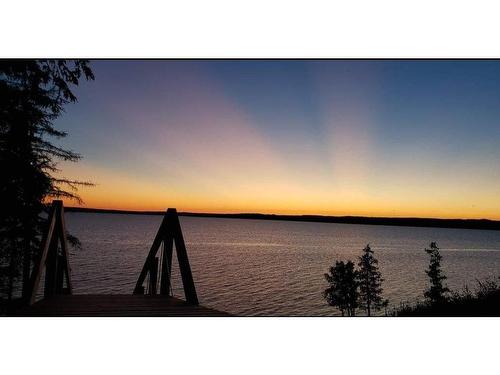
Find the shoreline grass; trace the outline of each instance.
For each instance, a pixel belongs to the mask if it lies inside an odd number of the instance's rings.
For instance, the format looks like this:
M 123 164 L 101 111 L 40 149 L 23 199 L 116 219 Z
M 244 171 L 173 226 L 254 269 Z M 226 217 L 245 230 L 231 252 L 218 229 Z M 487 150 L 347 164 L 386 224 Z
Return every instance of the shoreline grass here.
M 442 302 L 433 304 L 426 302 L 418 302 L 412 305 L 407 304 L 403 304 L 392 313 L 393 316 L 402 317 L 500 317 L 500 277 L 498 281 L 489 279 L 484 281 L 477 280 L 477 288 L 472 292 L 467 285 L 460 292 L 453 292 Z

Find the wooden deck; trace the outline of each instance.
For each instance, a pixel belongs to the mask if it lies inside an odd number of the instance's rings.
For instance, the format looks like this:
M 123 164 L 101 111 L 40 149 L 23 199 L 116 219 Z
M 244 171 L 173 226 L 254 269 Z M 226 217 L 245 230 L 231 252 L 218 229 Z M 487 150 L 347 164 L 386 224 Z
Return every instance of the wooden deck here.
M 187 304 L 186 302 L 176 298 L 159 295 L 87 295 L 57 295 L 41 300 L 30 306 L 19 310 L 15 316 L 74 317 L 190 317 L 224 317 L 231 316 L 230 314 L 201 306 Z
M 91 294 L 73 295 L 71 271 L 66 235 L 63 201 L 54 199 L 49 214 L 47 228 L 42 239 L 40 256 L 35 261 L 28 282 L 23 282 L 22 303 L 26 305 L 9 314 L 16 316 L 64 317 L 69 316 L 92 317 L 166 317 L 170 316 L 183 317 L 220 317 L 229 316 L 231 314 L 200 306 L 198 299 L 185 244 L 176 208 L 167 209 L 142 269 L 132 294 L 128 295 L 101 295 Z M 174 244 L 184 291 L 185 301 L 172 297 L 171 276 L 172 260 Z M 43 294 L 44 298 L 37 302 L 39 287 L 42 281 L 43 270 L 45 270 L 45 277 Z

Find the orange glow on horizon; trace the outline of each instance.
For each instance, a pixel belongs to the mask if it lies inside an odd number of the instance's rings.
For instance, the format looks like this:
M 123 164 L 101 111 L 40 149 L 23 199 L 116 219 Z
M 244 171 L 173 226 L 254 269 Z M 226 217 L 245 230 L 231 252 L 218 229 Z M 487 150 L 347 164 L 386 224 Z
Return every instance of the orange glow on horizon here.
M 226 190 L 192 191 L 168 183 L 151 184 L 97 169 L 91 169 L 78 165 L 78 173 L 80 180 L 98 181 L 95 187 L 84 187 L 78 191 L 85 203 L 81 207 L 108 209 L 143 211 L 162 211 L 169 207 L 175 207 L 180 211 L 190 212 L 233 213 L 296 214 L 310 214 L 340 216 L 424 217 L 445 218 L 484 218 L 499 220 L 500 216 L 493 211 L 500 212 L 500 208 L 485 209 L 478 205 L 456 205 L 456 197 L 446 194 L 434 194 L 422 199 L 419 191 L 407 190 L 404 199 L 390 191 L 377 195 L 349 186 L 330 190 L 326 187 L 293 186 L 273 181 L 263 183 L 244 181 L 228 195 Z M 65 206 L 79 206 L 76 202 L 64 199 Z M 485 197 L 482 203 L 486 207 L 491 198 Z

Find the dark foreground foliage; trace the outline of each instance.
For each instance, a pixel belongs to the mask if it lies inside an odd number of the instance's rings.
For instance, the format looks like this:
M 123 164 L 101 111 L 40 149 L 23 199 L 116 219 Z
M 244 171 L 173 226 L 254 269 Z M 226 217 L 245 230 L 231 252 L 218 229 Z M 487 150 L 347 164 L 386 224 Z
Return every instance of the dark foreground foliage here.
M 408 305 L 402 304 L 400 308 L 394 311 L 393 316 L 410 317 L 485 317 L 491 316 L 500 317 L 500 277 L 497 281 L 493 280 L 481 281 L 478 280 L 476 289 L 472 292 L 467 286 L 460 292 L 455 292 L 449 297 L 444 300 L 435 303 L 425 302 L 420 302 L 413 305 Z
M 84 60 L 0 60 L 0 168 L 2 172 L 0 176 L 0 274 L 0 298 L 11 302 L 19 293 L 19 288 L 22 284 L 22 296 L 26 297 L 29 291 L 31 269 L 33 262 L 37 259 L 41 236 L 47 225 L 44 214 L 47 210 L 47 202 L 52 198 L 80 199 L 76 193 L 77 187 L 90 183 L 64 178 L 59 175 L 58 161 L 77 161 L 81 157 L 77 153 L 59 146 L 58 140 L 66 136 L 65 132 L 55 126 L 55 122 L 64 111 L 65 106 L 78 100 L 72 90 L 83 80 L 93 80 L 94 76 L 89 66 L 89 62 Z M 76 243 L 75 238 L 69 237 L 70 242 Z

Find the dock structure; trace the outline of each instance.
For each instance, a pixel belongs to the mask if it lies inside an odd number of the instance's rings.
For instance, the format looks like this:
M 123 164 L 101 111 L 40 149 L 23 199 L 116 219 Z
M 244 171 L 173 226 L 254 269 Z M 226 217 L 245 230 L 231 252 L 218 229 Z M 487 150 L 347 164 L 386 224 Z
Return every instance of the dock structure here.
M 63 203 L 56 199 L 52 204 L 48 219 L 48 226 L 42 240 L 41 249 L 34 266 L 30 281 L 29 293 L 24 297 L 25 305 L 13 314 L 19 316 L 67 316 L 156 317 L 174 316 L 181 317 L 200 317 L 231 316 L 228 313 L 200 306 L 176 209 L 171 208 L 167 210 L 154 240 L 132 294 L 88 294 L 74 295 L 71 277 L 71 271 L 67 246 Z M 185 301 L 174 297 L 172 292 L 171 277 L 171 268 L 174 245 L 177 256 L 185 297 Z M 39 285 L 44 271 L 45 279 L 43 298 L 37 301 Z
M 97 295 L 93 294 L 82 294 L 80 295 L 58 295 L 43 299 L 30 306 L 21 309 L 14 315 L 21 316 L 46 317 L 219 317 L 230 316 L 230 314 L 216 310 L 197 305 L 191 305 L 182 300 L 172 297 L 166 298 L 160 295 L 151 296 L 149 295 L 101 294 Z

